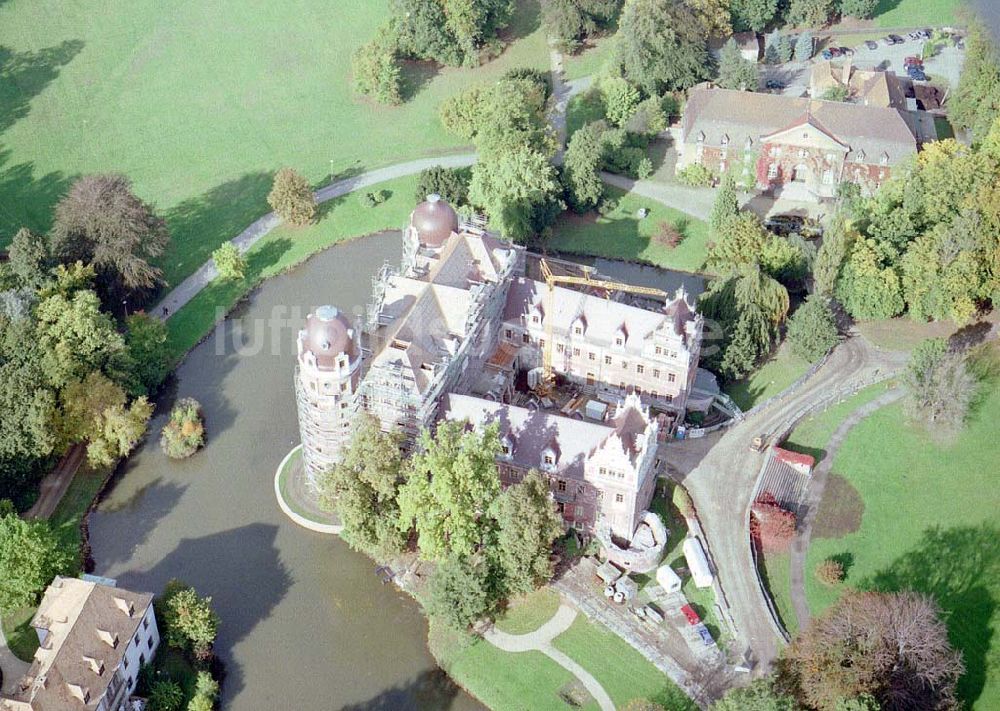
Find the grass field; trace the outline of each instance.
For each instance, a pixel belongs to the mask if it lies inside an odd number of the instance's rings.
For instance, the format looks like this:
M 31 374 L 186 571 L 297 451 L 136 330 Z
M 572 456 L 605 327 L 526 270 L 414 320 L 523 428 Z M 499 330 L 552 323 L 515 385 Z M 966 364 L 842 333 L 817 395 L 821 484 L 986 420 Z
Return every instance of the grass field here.
M 613 40 L 613 32 L 592 41 L 588 46 L 576 54 L 564 54 L 563 66 L 566 79 L 571 80 L 594 75 L 601 69 L 612 52 Z
M 587 619 L 581 613 L 568 630 L 554 639 L 553 646 L 566 654 L 592 674 L 611 697 L 617 708 L 622 708 L 630 701 L 638 699 L 652 701 L 671 711 L 692 711 L 698 707 L 659 670 L 630 645 L 606 628 Z
M 778 613 L 779 617 L 788 634 L 795 635 L 798 631 L 798 622 L 791 599 L 789 582 L 790 554 L 786 552 L 771 552 L 763 554 L 760 558 L 763 564 L 762 578 L 771 595 L 772 601 Z
M 957 23 L 956 12 L 962 4 L 961 0 L 880 0 L 875 12 L 874 19 L 879 27 L 913 27 L 923 25 L 934 26 L 952 25 Z
M 495 620 L 495 626 L 501 631 L 511 634 L 524 634 L 536 630 L 543 624 L 551 619 L 558 609 L 560 602 L 560 595 L 550 587 L 542 587 L 528 595 L 510 601 L 507 610 Z
M 727 384 L 725 390 L 741 409 L 746 410 L 787 388 L 806 372 L 811 364 L 791 352 L 790 346 L 784 341 L 771 357 L 767 360 L 748 378 Z
M 600 216 L 595 213 L 576 215 L 570 212 L 565 213 L 554 226 L 553 234 L 547 246 L 553 250 L 649 263 L 661 267 L 691 272 L 704 272 L 708 231 L 706 223 L 654 201 L 608 187 L 608 195 L 619 201 L 618 206 L 606 216 Z M 685 237 L 679 246 L 672 248 L 656 241 L 653 236 L 659 224 L 664 221 L 671 222 Z M 641 206 L 649 210 L 648 216 L 640 221 L 635 215 Z
M 350 55 L 387 18 L 390 0 L 330 4 L 319 0 L 267 3 L 136 0 L 111 6 L 94 0 L 67 3 L 56 0 L 8 0 L 0 8 L 0 247 L 23 225 L 44 231 L 50 223 L 52 206 L 77 175 L 103 171 L 120 171 L 133 178 L 138 195 L 154 203 L 167 219 L 174 242 L 162 261 L 167 279 L 174 284 L 206 260 L 213 249 L 268 210 L 265 201 L 274 169 L 290 164 L 316 184 L 376 167 L 459 148 L 436 119 L 441 100 L 469 85 L 490 80 L 513 66 L 548 67 L 548 54 L 537 0 L 522 0 L 508 35 L 514 41 L 498 59 L 474 70 L 410 65 L 404 73 L 408 101 L 399 107 L 377 106 L 355 96 L 350 85 Z
M 996 514 L 1000 501 L 992 481 L 1000 455 L 1000 439 L 996 435 L 996 423 L 1000 417 L 1000 380 L 995 375 L 987 383 L 963 431 L 952 444 L 938 444 L 906 423 L 901 403 L 877 411 L 853 428 L 835 458 L 832 478 L 817 518 L 807 561 L 805 581 L 808 600 L 814 615 L 833 603 L 844 588 L 827 589 L 816 581 L 812 572 L 825 558 L 836 557 L 847 567 L 846 585 L 867 589 L 913 589 L 932 594 L 946 612 L 951 642 L 963 652 L 967 671 L 959 686 L 961 696 L 977 710 L 1000 707 L 1000 640 L 994 639 L 1000 620 L 1000 555 L 995 544 L 1000 534 Z M 813 433 L 796 431 L 792 441 L 809 449 L 809 442 L 826 441 L 835 425 L 832 409 L 813 425 Z M 839 406 L 841 418 L 847 414 L 850 403 Z M 873 394 L 866 391 L 856 397 L 869 398 Z M 993 362 L 1000 361 L 994 344 Z
M 384 189 L 391 193 L 387 201 L 373 208 L 362 205 L 358 194 L 349 194 L 320 205 L 318 220 L 306 228 L 280 227 L 261 239 L 247 254 L 248 269 L 242 281 L 215 280 L 168 320 L 169 343 L 173 357 L 177 360 L 210 331 L 219 312 L 225 313 L 262 280 L 279 273 L 301 262 L 322 249 L 345 240 L 386 229 L 398 229 L 403 226 L 413 206 L 418 177 L 410 176 L 374 186 L 371 190 Z
M 22 661 L 31 662 L 39 644 L 36 631 L 31 627 L 30 623 L 33 618 L 37 608 L 31 607 L 17 610 L 2 618 L 2 629 L 10 650 Z

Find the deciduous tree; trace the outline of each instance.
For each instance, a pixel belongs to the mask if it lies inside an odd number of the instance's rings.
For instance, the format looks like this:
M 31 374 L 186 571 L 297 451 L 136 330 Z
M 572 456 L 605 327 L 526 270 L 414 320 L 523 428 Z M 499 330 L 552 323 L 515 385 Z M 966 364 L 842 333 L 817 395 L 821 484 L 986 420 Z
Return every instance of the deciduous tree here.
M 798 706 L 793 698 L 775 689 L 774 680 L 769 677 L 755 680 L 749 686 L 732 689 L 720 700 L 711 707 L 712 711 L 798 711 Z
M 389 433 L 382 432 L 378 421 L 373 416 L 363 415 L 356 426 L 354 434 L 339 463 L 322 477 L 320 483 L 324 507 L 337 512 L 344 527 L 341 536 L 349 545 L 370 555 L 378 560 L 387 560 L 402 550 L 406 542 L 406 532 L 400 529 L 399 488 L 403 481 L 404 461 L 401 452 L 401 435 L 395 432 Z
M 142 395 L 127 406 L 119 405 L 104 410 L 96 433 L 89 441 L 87 447 L 87 457 L 92 466 L 111 466 L 120 458 L 129 454 L 143 436 L 153 412 L 153 405 Z
M 163 253 L 169 243 L 169 236 L 165 223 L 150 206 L 133 194 L 131 180 L 120 174 L 89 175 L 78 179 L 67 194 L 56 206 L 51 236 L 53 254 L 63 262 L 83 261 L 94 265 L 98 276 L 98 288 L 107 304 L 117 306 L 119 298 L 130 296 L 141 297 L 163 281 L 161 271 L 149 262 Z
M 211 649 L 217 635 L 220 619 L 211 606 L 212 597 L 199 597 L 194 588 L 175 579 L 167 584 L 158 609 L 158 614 L 164 625 L 164 637 L 168 645 L 177 649 L 192 652 L 201 659 L 208 659 L 211 655 Z
M 1000 52 L 990 31 L 979 20 L 970 19 L 966 41 L 966 53 L 958 86 L 949 103 L 949 118 L 958 127 L 970 129 L 976 140 L 983 140 L 1000 114 Z
M 427 607 L 429 614 L 442 620 L 455 629 L 463 630 L 493 610 L 495 599 L 488 587 L 490 575 L 485 561 L 480 557 L 468 558 L 452 555 L 441 561 L 432 575 L 428 586 Z
M 837 287 L 837 297 L 853 317 L 861 319 L 886 319 L 903 312 L 904 306 L 899 276 L 891 266 L 886 266 L 875 241 L 871 239 L 859 239 L 854 241 L 853 248 L 847 261 L 842 270 L 841 277 Z
M 243 280 L 247 266 L 247 259 L 231 241 L 226 241 L 212 252 L 212 258 L 219 276 L 225 280 L 234 281 Z
M 200 403 L 192 397 L 180 398 L 171 410 L 168 421 L 161 431 L 160 444 L 162 451 L 169 457 L 173 459 L 183 459 L 191 456 L 205 445 L 205 431 Z
M 629 120 L 636 110 L 642 97 L 639 90 L 622 77 L 611 76 L 601 80 L 600 89 L 604 104 L 606 117 L 612 124 L 621 127 Z
M 834 0 L 791 0 L 786 20 L 789 25 L 805 27 L 821 27 L 827 25 L 834 13 Z
M 419 451 L 413 456 L 406 481 L 399 490 L 400 526 L 403 531 L 416 527 L 418 545 L 424 558 L 441 561 L 451 556 L 469 557 L 495 533 L 495 523 L 485 514 L 501 490 L 495 460 L 500 448 L 497 426 L 491 426 L 481 433 L 465 431 L 463 423 L 445 422 L 440 424 L 433 435 L 426 430 L 421 434 Z
M 904 377 L 909 395 L 906 408 L 909 418 L 933 433 L 947 436 L 961 429 L 978 386 L 975 379 L 968 369 L 964 357 L 959 353 L 951 351 L 944 339 L 930 339 L 921 343 L 913 350 Z
M 685 89 L 708 77 L 708 58 L 706 38 L 701 25 L 695 16 L 685 5 L 669 0 L 628 0 L 623 10 L 615 40 L 613 62 L 622 69 L 625 78 L 649 96 L 660 95 L 665 91 Z
M 778 8 L 778 0 L 732 0 L 730 5 L 733 18 L 734 29 L 738 31 L 751 30 L 757 33 L 763 32 L 774 17 Z
M 429 194 L 437 194 L 455 208 L 468 203 L 468 189 L 471 178 L 471 169 L 466 167 L 454 168 L 446 168 L 442 166 L 435 166 L 422 171 L 419 178 L 415 196 L 417 202 L 424 201 Z
M 63 547 L 57 534 L 46 521 L 25 521 L 9 509 L 0 514 L 0 614 L 8 614 L 20 608 L 35 605 L 40 594 L 56 575 L 68 573 L 73 563 L 73 555 Z
M 483 153 L 474 168 L 469 193 L 471 203 L 485 209 L 492 222 L 504 236 L 522 242 L 543 229 L 565 207 L 559 199 L 559 185 L 554 168 L 544 154 L 529 147 L 518 147 L 507 150 Z
M 726 37 L 732 33 L 731 13 L 729 4 L 729 0 L 684 0 L 684 4 L 690 9 L 702 28 L 702 34 L 705 38 Z
M 552 577 L 553 568 L 550 559 L 553 543 L 563 532 L 562 521 L 551 498 L 547 482 L 535 471 L 531 471 L 518 483 L 507 488 L 494 503 L 491 508 L 491 514 L 497 523 L 497 537 L 493 549 L 503 576 L 505 594 L 511 596 L 527 593 L 548 581 Z
M 374 39 L 360 46 L 354 53 L 351 61 L 353 86 L 359 93 L 370 96 L 381 104 L 395 105 L 402 103 L 402 93 L 401 70 L 396 54 L 395 43 L 383 29 Z
M 878 0 L 839 0 L 840 13 L 844 16 L 849 16 L 864 19 L 872 18 L 878 6 Z
M 781 668 L 782 683 L 794 690 L 798 700 L 809 708 L 832 709 L 841 701 L 868 694 L 884 709 L 933 709 L 956 708 L 955 685 L 964 670 L 960 654 L 951 648 L 939 606 L 930 598 L 913 592 L 848 593 L 799 634 L 787 650 Z
M 787 337 L 793 352 L 808 361 L 813 362 L 825 355 L 838 342 L 838 331 L 834 316 L 826 299 L 815 294 L 809 296 L 806 300 L 792 315 L 788 322 Z
M 47 240 L 44 236 L 35 234 L 27 228 L 21 228 L 13 238 L 8 251 L 9 267 L 20 288 L 35 291 L 51 278 L 49 274 L 50 258 Z
M 127 352 L 127 360 L 130 365 L 130 377 L 126 385 L 130 394 L 134 396 L 147 395 L 156 390 L 170 371 L 170 350 L 167 344 L 167 329 L 165 324 L 159 319 L 142 312 L 129 315 L 126 321 L 125 341 Z
M 268 203 L 277 215 L 290 224 L 296 226 L 303 226 L 310 223 L 316 214 L 316 202 L 312 191 L 306 179 L 294 170 L 288 167 L 279 169 L 274 177 L 272 189 L 267 198 Z

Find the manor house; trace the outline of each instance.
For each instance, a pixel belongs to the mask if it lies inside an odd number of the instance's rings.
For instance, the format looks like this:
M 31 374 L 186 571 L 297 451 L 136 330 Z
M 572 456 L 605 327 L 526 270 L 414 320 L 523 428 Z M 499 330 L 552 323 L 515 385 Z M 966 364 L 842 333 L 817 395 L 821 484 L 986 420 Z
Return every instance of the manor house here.
M 404 231 L 401 267 L 384 266 L 373 279 L 373 297 L 363 318 L 353 320 L 331 305 L 316 308 L 299 334 L 295 386 L 305 467 L 310 481 L 335 464 L 351 437 L 353 420 L 361 411 L 377 417 L 385 431 L 401 431 L 412 448 L 420 431 L 443 419 L 466 421 L 471 428 L 498 422 L 505 449 L 498 462 L 503 482 L 510 485 L 532 467 L 546 475 L 566 524 L 586 531 L 603 524 L 622 537 L 630 537 L 652 497 L 655 480 L 655 453 L 662 424 L 682 416 L 696 375 L 704 322 L 683 290 L 654 308 L 623 303 L 604 294 L 554 287 L 553 299 L 545 299 L 549 285 L 526 277 L 526 251 L 487 232 L 481 220 L 462 221 L 448 203 L 433 194 L 415 208 Z M 538 397 L 525 383 L 541 369 L 547 344 L 561 395 Z

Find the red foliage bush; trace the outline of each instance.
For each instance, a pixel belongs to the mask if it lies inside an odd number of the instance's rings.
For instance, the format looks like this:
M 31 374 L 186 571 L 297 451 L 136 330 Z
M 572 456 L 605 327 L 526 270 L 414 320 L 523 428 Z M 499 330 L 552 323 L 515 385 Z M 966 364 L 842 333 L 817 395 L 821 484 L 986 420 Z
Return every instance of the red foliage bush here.
M 794 513 L 782 507 L 770 493 L 765 492 L 754 503 L 751 509 L 751 518 L 750 531 L 752 537 L 764 552 L 779 552 L 787 550 L 796 530 L 796 517 Z
M 658 224 L 655 232 L 653 238 L 656 243 L 661 244 L 671 249 L 676 247 L 683 241 L 684 236 L 678 228 L 668 221 L 663 221 Z

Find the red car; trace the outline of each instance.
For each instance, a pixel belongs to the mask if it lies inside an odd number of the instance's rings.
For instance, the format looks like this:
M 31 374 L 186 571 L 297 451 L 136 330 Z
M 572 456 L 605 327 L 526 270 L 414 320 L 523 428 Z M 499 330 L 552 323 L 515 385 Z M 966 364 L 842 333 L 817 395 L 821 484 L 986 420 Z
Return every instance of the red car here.
M 914 56 L 908 56 L 903 60 L 904 67 L 917 66 L 923 66 L 923 60 L 918 57 Z
M 689 605 L 685 605 L 680 609 L 686 618 L 690 625 L 696 625 L 701 622 L 700 618 L 696 611 Z

